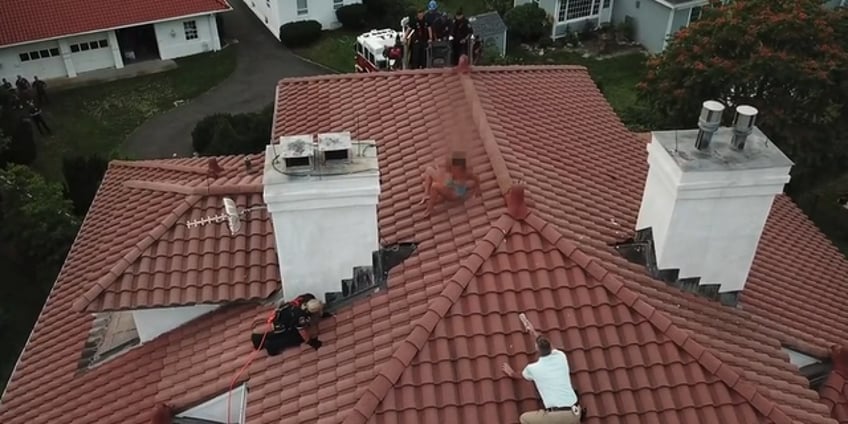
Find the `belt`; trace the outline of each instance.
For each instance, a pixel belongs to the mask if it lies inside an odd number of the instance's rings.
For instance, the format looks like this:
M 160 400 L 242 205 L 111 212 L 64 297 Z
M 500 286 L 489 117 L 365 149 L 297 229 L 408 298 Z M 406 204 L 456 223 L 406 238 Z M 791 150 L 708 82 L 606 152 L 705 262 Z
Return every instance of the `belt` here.
M 546 408 L 545 410 L 546 412 L 563 411 L 567 411 L 565 410 L 571 411 L 573 407 L 569 406 L 567 407 L 556 407 Z

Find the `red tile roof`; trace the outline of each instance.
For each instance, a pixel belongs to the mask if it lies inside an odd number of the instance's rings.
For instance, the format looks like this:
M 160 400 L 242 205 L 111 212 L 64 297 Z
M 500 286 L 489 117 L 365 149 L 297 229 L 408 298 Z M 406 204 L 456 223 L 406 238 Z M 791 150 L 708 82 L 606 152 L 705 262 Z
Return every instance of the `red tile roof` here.
M 646 170 L 644 145 L 617 120 L 583 68 L 569 67 L 481 68 L 466 76 L 443 70 L 289 79 L 280 83 L 274 135 L 350 130 L 356 138 L 378 141 L 382 191 L 379 208 L 380 236 L 388 242 L 416 240 L 418 251 L 390 273 L 387 291 L 354 303 L 321 326 L 324 345 L 318 352 L 294 349 L 276 357 L 259 356 L 243 379 L 249 380 L 248 423 L 402 422 L 438 420 L 447 424 L 498 418 L 497 422 L 516 422 L 518 411 L 536 406 L 530 385 L 514 385 L 497 371 L 502 360 L 520 366 L 530 359 L 528 340 L 520 331 L 516 313 L 523 312 L 570 355 L 574 382 L 588 408 L 586 423 L 671 422 L 765 422 L 834 423 L 826 406 L 780 350 L 780 339 L 795 333 L 761 326 L 762 318 L 675 290 L 648 277 L 644 270 L 622 259 L 607 245 L 631 235 Z M 252 346 L 247 341 L 253 319 L 265 316 L 267 309 L 250 303 L 226 307 L 91 369 L 78 373 L 76 363 L 92 319 L 70 309 L 95 283 L 169 217 L 194 192 L 185 188 L 206 185 L 199 158 L 112 165 L 38 322 L 0 407 L 2 423 L 145 423 L 156 402 L 167 402 L 183 408 L 225 391 Z M 469 151 L 469 163 L 482 180 L 482 196 L 450 208 L 440 207 L 428 218 L 418 206 L 421 169 L 443 156 L 451 145 Z M 220 160 L 226 174 L 209 187 L 249 187 L 259 183 L 259 176 L 245 176 L 236 157 Z M 526 180 L 529 211 L 507 210 L 503 195 L 518 180 Z M 112 295 L 111 307 L 102 306 L 110 292 L 105 288 L 94 310 L 148 301 L 155 295 Z M 107 285 L 118 293 L 150 290 L 129 270 L 136 282 Z M 781 197 L 771 219 L 786 219 L 779 212 L 796 207 Z M 186 234 L 173 230 L 163 251 L 174 248 Z M 782 275 L 795 275 L 788 263 L 768 261 Z M 232 238 L 219 226 L 217 244 Z M 410 96 L 426 87 L 426 97 Z M 266 252 L 264 244 L 249 246 Z
M 123 27 L 163 20 L 174 19 L 185 16 L 225 11 L 232 9 L 226 0 L 191 0 L 173 1 L 163 0 L 99 1 L 63 0 L 4 0 L 3 5 L 3 13 L 0 13 L 0 46 L 16 44 L 114 28 Z
M 833 371 L 819 390 L 822 401 L 829 407 L 831 415 L 839 424 L 848 424 L 848 348 L 841 346 L 835 346 L 832 350 Z

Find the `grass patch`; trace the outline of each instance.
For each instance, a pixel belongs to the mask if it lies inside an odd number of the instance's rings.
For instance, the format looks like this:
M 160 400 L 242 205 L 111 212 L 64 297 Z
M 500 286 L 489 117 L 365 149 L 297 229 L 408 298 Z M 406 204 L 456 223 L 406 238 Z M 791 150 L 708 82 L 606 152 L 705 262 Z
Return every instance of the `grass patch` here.
M 636 86 L 641 80 L 645 72 L 645 65 L 646 57 L 640 53 L 634 53 L 601 60 L 590 58 L 584 58 L 579 54 L 571 52 L 559 51 L 547 53 L 543 56 L 534 55 L 524 51 L 520 51 L 516 48 L 509 53 L 514 57 L 520 58 L 523 63 L 530 64 L 559 64 L 578 65 L 587 67 L 593 79 L 602 91 L 610 104 L 619 115 L 636 103 L 637 97 Z
M 229 76 L 236 67 L 236 46 L 217 52 L 197 55 L 176 60 L 179 68 L 166 72 L 61 91 L 52 94 L 51 103 L 45 110 L 46 120 L 55 134 L 51 137 L 42 137 L 39 141 L 39 154 L 34 167 L 47 177 L 54 180 L 62 180 L 61 161 L 65 155 L 85 155 L 98 154 L 107 158 L 112 158 L 120 155 L 120 147 L 130 133 L 152 116 L 174 108 L 173 101 L 191 99 L 205 92 Z
M 310 46 L 293 50 L 296 54 L 334 70 L 343 73 L 354 72 L 355 54 L 354 46 L 359 33 L 345 30 L 336 30 L 334 31 L 324 31 L 321 38 Z

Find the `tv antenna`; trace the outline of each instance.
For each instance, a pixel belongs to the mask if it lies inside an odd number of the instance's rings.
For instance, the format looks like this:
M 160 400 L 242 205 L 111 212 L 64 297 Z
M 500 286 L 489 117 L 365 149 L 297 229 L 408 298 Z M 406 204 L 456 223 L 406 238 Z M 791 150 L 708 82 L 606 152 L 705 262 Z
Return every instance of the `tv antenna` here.
M 224 213 L 219 215 L 209 216 L 193 220 L 189 220 L 184 224 L 189 228 L 194 228 L 214 223 L 218 223 L 226 221 L 231 235 L 235 235 L 240 230 L 242 217 L 252 211 L 257 210 L 265 209 L 265 206 L 252 207 L 247 209 L 239 210 L 233 199 L 227 197 L 223 198 Z

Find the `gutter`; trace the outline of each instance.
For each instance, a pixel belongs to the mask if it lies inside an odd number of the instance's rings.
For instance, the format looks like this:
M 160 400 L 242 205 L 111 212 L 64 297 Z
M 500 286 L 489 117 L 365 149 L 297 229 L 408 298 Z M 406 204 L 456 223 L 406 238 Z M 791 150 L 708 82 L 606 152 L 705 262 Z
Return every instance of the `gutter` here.
M 684 9 L 699 6 L 704 6 L 708 4 L 708 0 L 693 0 L 685 3 L 675 4 L 671 3 L 667 0 L 654 0 L 658 3 L 673 10 Z

